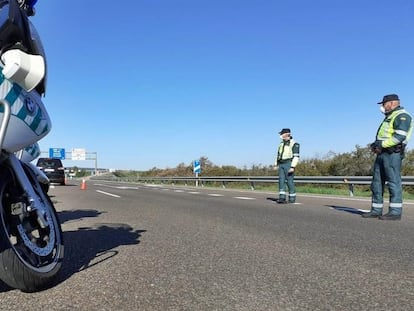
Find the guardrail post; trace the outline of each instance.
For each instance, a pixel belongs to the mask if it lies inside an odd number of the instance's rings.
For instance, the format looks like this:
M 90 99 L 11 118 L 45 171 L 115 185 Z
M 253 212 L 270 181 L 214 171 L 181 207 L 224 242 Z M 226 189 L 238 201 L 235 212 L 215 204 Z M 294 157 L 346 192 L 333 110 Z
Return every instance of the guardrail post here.
M 353 197 L 354 195 L 354 185 L 353 183 L 349 183 L 348 185 L 350 196 Z M 344 181 L 344 183 L 348 183 L 348 179 L 346 178 L 342 181 Z
M 253 181 L 250 182 L 251 190 L 255 190 L 254 183 Z
M 222 188 L 225 189 L 226 187 L 226 182 L 224 181 L 222 181 Z
M 349 186 L 349 192 L 351 197 L 355 196 L 354 195 L 354 184 L 350 183 Z

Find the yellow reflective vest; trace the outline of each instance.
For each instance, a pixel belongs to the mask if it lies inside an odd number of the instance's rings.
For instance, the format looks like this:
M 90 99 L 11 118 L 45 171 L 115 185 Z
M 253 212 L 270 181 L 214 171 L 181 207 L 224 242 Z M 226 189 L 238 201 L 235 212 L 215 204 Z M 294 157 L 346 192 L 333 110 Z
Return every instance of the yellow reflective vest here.
M 389 148 L 397 145 L 401 143 L 406 145 L 411 136 L 413 127 L 413 121 L 411 115 L 407 111 L 402 108 L 395 110 L 385 117 L 378 130 L 376 139 L 382 141 L 382 148 Z M 396 120 L 398 120 L 397 125 Z
M 291 167 L 296 167 L 297 164 L 299 160 L 299 144 L 292 139 L 291 139 L 287 141 L 282 140 L 280 144 L 279 144 L 277 157 L 276 162 L 275 160 L 277 166 L 280 163 L 288 160 L 292 160 Z

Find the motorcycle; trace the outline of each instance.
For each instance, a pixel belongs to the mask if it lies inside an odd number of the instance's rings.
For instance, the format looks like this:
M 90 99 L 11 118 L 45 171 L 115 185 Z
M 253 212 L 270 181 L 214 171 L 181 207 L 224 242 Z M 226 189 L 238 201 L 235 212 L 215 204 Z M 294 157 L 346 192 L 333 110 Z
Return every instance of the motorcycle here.
M 9 286 L 27 292 L 39 291 L 55 284 L 62 265 L 64 254 L 63 234 L 56 210 L 47 192 L 49 182 L 44 173 L 30 162 L 41 153 L 37 142 L 49 133 L 51 128 L 51 121 L 42 100 L 45 93 L 46 75 L 46 59 L 40 38 L 29 18 L 35 14 L 34 6 L 37 0 L 0 0 L 0 146 L 0 279 Z

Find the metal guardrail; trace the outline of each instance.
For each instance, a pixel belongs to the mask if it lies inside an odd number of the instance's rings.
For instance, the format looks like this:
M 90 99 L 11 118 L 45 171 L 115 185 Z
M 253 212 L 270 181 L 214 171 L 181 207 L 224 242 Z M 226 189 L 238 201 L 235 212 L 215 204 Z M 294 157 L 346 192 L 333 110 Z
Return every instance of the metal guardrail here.
M 106 178 L 102 176 L 99 177 L 94 177 L 93 179 L 99 179 L 103 180 L 106 179 L 122 181 L 146 183 L 155 183 L 155 182 L 175 184 L 177 182 L 182 182 L 186 185 L 190 183 L 195 183 L 196 186 L 200 185 L 202 186 L 208 182 L 221 182 L 223 188 L 226 188 L 226 183 L 233 182 L 245 182 L 250 183 L 251 190 L 255 190 L 255 183 L 279 183 L 279 176 L 208 176 L 200 177 L 202 176 L 194 177 L 148 177 L 126 178 Z M 324 184 L 341 184 L 348 185 L 350 194 L 350 196 L 353 196 L 354 189 L 354 185 L 369 185 L 372 180 L 372 176 L 295 176 L 295 183 Z M 414 185 L 414 176 L 402 176 L 402 185 Z

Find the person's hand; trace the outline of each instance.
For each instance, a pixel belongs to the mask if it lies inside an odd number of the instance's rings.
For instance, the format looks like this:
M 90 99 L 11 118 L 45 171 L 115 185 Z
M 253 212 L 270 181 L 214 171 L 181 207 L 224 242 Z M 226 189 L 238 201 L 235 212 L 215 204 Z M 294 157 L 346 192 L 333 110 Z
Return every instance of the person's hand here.
M 288 172 L 289 173 L 293 173 L 295 170 L 295 168 L 293 167 L 291 167 Z
M 376 154 L 380 154 L 382 151 L 382 142 L 379 140 L 377 140 L 371 144 L 370 147 L 372 152 Z

